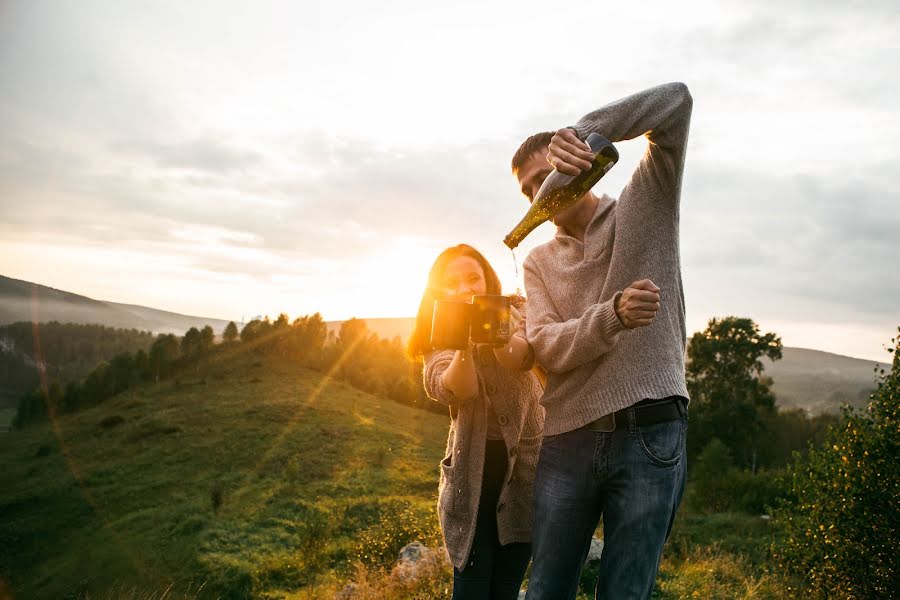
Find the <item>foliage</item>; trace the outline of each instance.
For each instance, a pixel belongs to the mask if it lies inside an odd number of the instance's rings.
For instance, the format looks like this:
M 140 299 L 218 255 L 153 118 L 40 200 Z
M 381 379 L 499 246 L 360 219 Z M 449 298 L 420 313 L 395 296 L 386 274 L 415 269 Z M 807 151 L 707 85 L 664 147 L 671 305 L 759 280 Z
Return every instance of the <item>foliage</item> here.
M 223 333 L 223 341 L 226 343 L 231 343 L 235 342 L 238 338 L 239 334 L 235 323 L 231 320 L 226 327 Z
M 801 576 L 809 588 L 809 593 L 819 597 L 855 599 L 888 597 L 900 588 L 900 566 L 896 557 L 897 541 L 900 536 L 900 464 L 896 461 L 900 455 L 900 335 L 892 341 L 893 363 L 890 373 L 882 373 L 867 410 L 861 411 L 846 408 L 843 426 L 831 431 L 822 447 L 810 450 L 806 460 L 797 459 L 792 468 L 792 490 L 794 498 L 784 502 L 776 513 L 777 521 L 785 534 L 773 549 L 779 565 Z
M 116 355 L 148 349 L 153 339 L 152 333 L 132 329 L 128 330 L 96 325 L 53 322 L 44 323 L 20 322 L 0 326 L 0 393 L 15 398 L 38 387 L 42 383 L 39 365 L 43 365 L 43 376 L 48 385 L 56 381 L 61 385 L 82 379 L 101 362 L 109 360 Z
M 433 510 L 417 507 L 407 501 L 392 503 L 384 508 L 379 520 L 359 534 L 353 556 L 356 561 L 368 566 L 389 566 L 395 561 L 401 548 L 412 541 L 419 541 L 433 547 L 440 543 L 440 535 Z
M 694 457 L 714 437 L 718 437 L 728 446 L 737 466 L 754 466 L 766 417 L 775 411 L 775 400 L 770 390 L 771 381 L 762 376 L 763 365 L 760 359 L 765 355 L 774 361 L 782 357 L 781 339 L 774 333 L 760 334 L 758 326 L 749 318 L 725 317 L 721 319 L 711 319 L 706 329 L 693 335 L 688 346 L 686 377 L 691 400 L 691 434 L 688 438 L 689 454 Z
M 706 513 L 741 511 L 746 513 L 759 515 L 765 513 L 781 498 L 788 494 L 782 473 L 778 471 L 759 470 L 755 473 L 734 467 L 729 449 L 719 438 L 713 438 L 702 451 L 689 472 L 692 484 L 689 489 L 688 502 L 699 511 Z

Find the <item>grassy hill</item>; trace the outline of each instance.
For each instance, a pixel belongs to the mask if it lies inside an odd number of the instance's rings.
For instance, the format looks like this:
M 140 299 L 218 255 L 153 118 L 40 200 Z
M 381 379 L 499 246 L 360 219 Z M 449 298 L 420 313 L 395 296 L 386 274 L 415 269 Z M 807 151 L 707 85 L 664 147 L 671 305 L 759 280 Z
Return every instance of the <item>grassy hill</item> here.
M 158 333 L 173 333 L 181 335 L 192 326 L 201 328 L 209 324 L 217 334 L 223 331 L 228 321 L 203 317 L 186 315 L 140 306 L 103 301 L 41 285 L 0 275 L 0 324 L 22 321 L 92 323 L 121 328 L 143 330 Z
M 329 599 L 350 580 L 358 585 L 354 599 L 448 598 L 452 575 L 445 562 L 430 572 L 426 590 L 387 572 L 401 546 L 416 539 L 436 548 L 440 538 L 435 511 L 438 471 L 448 429 L 448 417 L 375 397 L 284 360 L 260 362 L 255 356 L 223 354 L 202 380 L 146 384 L 51 424 L 0 435 L 0 597 L 129 600 L 251 598 Z M 697 513 L 686 503 L 673 531 L 658 582 L 657 600 L 700 597 L 782 598 L 783 582 L 767 573 L 765 549 L 769 541 L 768 522 L 755 515 Z M 590 588 L 592 572 L 581 583 Z
M 354 559 L 376 564 L 412 537 L 434 544 L 438 534 L 434 511 L 438 465 L 446 438 L 447 418 L 427 411 L 409 408 L 324 379 L 322 374 L 285 363 L 265 364 L 241 356 L 214 367 L 207 384 L 150 384 L 116 397 L 101 406 L 61 419 L 56 429 L 47 426 L 0 435 L 0 573 L 19 598 L 64 598 L 87 592 L 102 596 L 115 585 L 162 591 L 174 581 L 176 591 L 206 580 L 205 590 L 226 597 L 263 596 L 281 597 L 335 577 L 346 577 Z

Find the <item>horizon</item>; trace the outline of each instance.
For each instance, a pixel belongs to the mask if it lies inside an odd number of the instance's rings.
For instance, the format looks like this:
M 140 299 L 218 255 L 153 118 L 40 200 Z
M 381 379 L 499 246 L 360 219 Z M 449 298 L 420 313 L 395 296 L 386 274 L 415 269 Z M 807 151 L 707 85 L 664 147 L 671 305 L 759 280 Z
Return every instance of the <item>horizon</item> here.
M 354 318 L 365 321 L 386 320 L 414 320 L 416 315 L 402 316 L 364 316 L 360 313 L 343 318 L 330 318 L 320 311 L 302 314 L 292 314 L 281 311 L 273 314 L 257 313 L 250 315 L 246 315 L 244 320 L 224 318 L 206 315 L 189 315 L 161 307 L 129 304 L 110 299 L 94 298 L 69 290 L 64 290 L 36 282 L 24 281 L 27 283 L 41 285 L 58 291 L 70 293 L 101 302 L 135 306 L 176 314 L 185 317 L 221 321 L 226 323 L 233 322 L 237 325 L 243 325 L 256 318 L 268 318 L 273 321 L 283 312 L 288 315 L 290 322 L 299 317 L 311 315 L 317 312 L 322 315 L 323 321 L 328 324 L 339 323 Z M 825 353 L 846 358 L 873 362 L 882 365 L 889 365 L 891 361 L 886 350 L 887 341 L 881 355 L 860 356 L 832 350 L 804 346 L 786 343 L 782 340 L 784 348 L 788 348 Z M 702 330 L 688 331 L 688 342 L 692 334 Z M 733 315 L 720 315 L 719 318 Z M 221 334 L 220 330 L 216 332 L 217 336 Z M 766 331 L 761 326 L 759 331 Z M 773 331 L 780 336 L 780 332 Z
M 444 248 L 465 241 L 485 253 L 508 292 L 522 287 L 522 262 L 530 249 L 554 236 L 552 224 L 539 227 L 512 256 L 501 240 L 528 208 L 508 167 L 511 156 L 526 135 L 567 126 L 600 105 L 662 82 L 684 80 L 693 92 L 694 106 L 680 212 L 681 260 L 689 334 L 703 329 L 711 316 L 746 316 L 790 345 L 879 361 L 900 320 L 900 277 L 888 265 L 900 263 L 900 173 L 895 168 L 900 152 L 890 140 L 900 135 L 900 82 L 882 75 L 900 67 L 896 13 L 888 3 L 703 2 L 680 8 L 658 0 L 639 6 L 602 6 L 585 2 L 554 9 L 602 27 L 576 34 L 547 28 L 548 7 L 532 1 L 426 7 L 408 0 L 390 5 L 304 6 L 268 0 L 252 6 L 203 0 L 186 5 L 169 0 L 142 6 L 96 2 L 57 6 L 14 0 L 0 11 L 0 273 L 96 299 L 191 315 L 321 314 L 333 322 L 361 313 L 399 319 L 415 312 L 432 259 Z M 640 138 L 616 144 L 622 159 L 594 191 L 618 197 L 647 146 Z M 534 50 L 527 35 L 539 31 L 543 45 L 565 48 L 573 60 Z

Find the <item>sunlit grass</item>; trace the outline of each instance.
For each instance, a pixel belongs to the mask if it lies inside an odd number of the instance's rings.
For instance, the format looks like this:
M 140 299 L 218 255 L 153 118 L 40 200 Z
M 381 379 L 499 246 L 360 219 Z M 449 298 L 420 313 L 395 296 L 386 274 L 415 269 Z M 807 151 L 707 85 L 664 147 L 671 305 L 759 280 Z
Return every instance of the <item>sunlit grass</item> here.
M 338 382 L 322 382 L 323 374 L 284 362 L 264 363 L 247 356 L 238 356 L 212 369 L 203 384 L 188 380 L 143 385 L 96 407 L 59 419 L 59 439 L 47 424 L 0 436 L 0 513 L 0 566 L 19 598 L 53 598 L 88 592 L 100 598 L 115 585 L 126 590 L 161 590 L 209 577 L 204 593 L 215 583 L 294 589 L 325 575 L 350 571 L 360 535 L 405 506 L 431 524 L 428 543 L 435 544 L 437 471 L 447 431 L 446 417 L 371 396 Z M 61 443 L 84 480 L 80 489 L 62 455 Z M 318 401 L 306 401 L 317 388 Z
M 331 598 L 340 591 L 349 599 L 447 598 L 452 587 L 452 570 L 439 546 L 440 536 L 435 512 L 438 464 L 446 442 L 447 417 L 368 395 L 317 371 L 301 368 L 288 361 L 261 361 L 257 356 L 237 353 L 218 362 L 204 377 L 143 385 L 97 406 L 58 420 L 58 438 L 47 424 L 0 436 L 0 574 L 20 598 L 77 597 L 110 600 L 186 600 L 190 598 Z M 784 588 L 766 569 L 769 523 L 755 515 L 730 514 L 702 515 L 684 505 L 667 547 L 654 598 L 780 598 Z M 414 576 L 393 567 L 399 547 L 416 539 L 436 550 Z M 68 465 L 76 465 L 84 487 L 78 485 Z

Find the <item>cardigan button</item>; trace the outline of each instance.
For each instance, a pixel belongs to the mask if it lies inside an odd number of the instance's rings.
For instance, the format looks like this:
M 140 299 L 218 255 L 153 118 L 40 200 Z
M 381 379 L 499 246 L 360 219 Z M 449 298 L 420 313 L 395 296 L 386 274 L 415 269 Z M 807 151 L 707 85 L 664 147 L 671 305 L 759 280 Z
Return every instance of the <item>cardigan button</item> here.
M 500 414 L 497 418 L 500 425 L 503 426 L 507 425 L 509 421 L 508 417 L 504 414 Z
M 517 453 L 517 446 L 513 446 L 509 451 L 509 456 L 511 457 L 515 457 Z
M 488 394 L 492 395 L 496 394 L 498 390 L 497 386 L 493 383 L 489 383 L 486 388 L 488 393 Z

